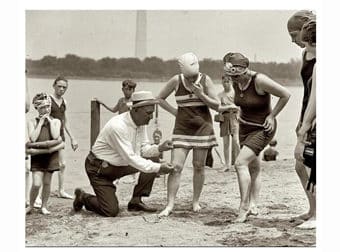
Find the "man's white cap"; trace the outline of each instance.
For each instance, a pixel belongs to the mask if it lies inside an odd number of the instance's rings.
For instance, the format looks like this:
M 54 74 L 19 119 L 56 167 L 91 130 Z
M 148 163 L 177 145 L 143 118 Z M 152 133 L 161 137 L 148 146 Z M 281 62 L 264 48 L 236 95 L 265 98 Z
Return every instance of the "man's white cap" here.
M 133 108 L 157 104 L 158 103 L 157 101 L 152 94 L 152 92 L 148 91 L 136 91 L 138 92 L 134 92 L 131 97 L 132 102 L 135 103 L 133 106 L 132 105 Z M 134 102 L 138 102 L 136 103 Z
M 178 58 L 178 62 L 180 69 L 181 72 L 186 76 L 193 76 L 198 74 L 199 72 L 199 63 L 198 58 L 194 53 L 190 52 L 182 55 Z

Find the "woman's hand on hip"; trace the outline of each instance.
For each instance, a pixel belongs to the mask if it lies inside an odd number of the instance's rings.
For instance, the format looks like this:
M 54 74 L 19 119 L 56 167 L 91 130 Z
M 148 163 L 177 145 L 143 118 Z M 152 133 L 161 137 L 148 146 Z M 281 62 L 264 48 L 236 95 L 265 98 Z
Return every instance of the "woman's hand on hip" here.
M 273 115 L 268 115 L 265 120 L 264 124 L 263 124 L 265 132 L 271 133 L 274 129 L 275 125 L 275 117 L 271 116 Z

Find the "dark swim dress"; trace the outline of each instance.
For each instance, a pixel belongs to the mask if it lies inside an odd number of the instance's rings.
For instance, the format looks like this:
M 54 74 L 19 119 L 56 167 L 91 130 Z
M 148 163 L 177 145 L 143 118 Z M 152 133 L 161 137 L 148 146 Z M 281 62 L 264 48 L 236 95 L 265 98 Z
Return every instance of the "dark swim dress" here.
M 58 151 L 49 154 L 45 154 L 33 155 L 31 157 L 31 169 L 32 173 L 34 171 L 49 172 L 59 171 L 60 167 L 59 166 L 59 158 Z M 41 128 L 41 131 L 39 136 L 36 142 L 40 142 L 50 140 L 52 140 L 49 121 L 46 118 Z M 38 124 L 39 120 L 37 117 L 37 122 Z

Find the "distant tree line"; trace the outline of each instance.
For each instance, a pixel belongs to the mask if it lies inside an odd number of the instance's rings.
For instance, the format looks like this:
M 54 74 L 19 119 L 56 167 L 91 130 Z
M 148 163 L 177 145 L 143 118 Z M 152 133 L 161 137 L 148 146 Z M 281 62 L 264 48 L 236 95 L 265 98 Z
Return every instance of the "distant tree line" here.
M 58 58 L 54 56 L 45 56 L 39 60 L 26 59 L 26 68 L 30 76 L 52 76 L 63 75 L 69 78 L 117 78 L 148 79 L 167 80 L 179 71 L 176 59 L 166 60 L 156 57 L 148 57 L 143 60 L 136 58 L 114 58 L 106 57 L 98 60 L 82 57 L 72 54 L 68 54 L 62 58 Z M 267 63 L 251 62 L 250 69 L 266 74 L 274 79 L 295 80 L 299 78 L 299 74 L 301 62 L 292 59 L 289 63 L 281 63 L 271 62 Z M 222 60 L 204 59 L 200 61 L 200 71 L 208 74 L 213 80 L 220 79 L 223 72 Z

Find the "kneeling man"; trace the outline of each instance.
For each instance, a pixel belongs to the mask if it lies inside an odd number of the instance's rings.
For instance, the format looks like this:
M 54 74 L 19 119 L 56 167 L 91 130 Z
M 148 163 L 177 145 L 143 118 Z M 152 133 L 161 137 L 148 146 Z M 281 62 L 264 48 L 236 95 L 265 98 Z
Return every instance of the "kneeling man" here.
M 132 198 L 128 204 L 128 211 L 139 211 L 154 212 L 158 210 L 145 205 L 141 200 L 141 197 L 150 195 L 153 183 L 157 174 L 165 174 L 173 171 L 173 166 L 169 163 L 156 163 L 145 158 L 159 156 L 161 152 L 166 151 L 172 148 L 172 141 L 166 141 L 159 145 L 151 145 L 148 140 L 146 126 L 152 118 L 156 101 L 151 92 L 145 91 L 140 91 L 132 94 L 132 100 L 133 104 L 131 110 L 122 114 L 115 116 L 108 121 L 99 134 L 85 162 L 86 172 L 95 193 L 95 196 L 84 192 L 81 188 L 75 189 L 75 199 L 73 203 L 73 207 L 75 211 L 80 211 L 84 205 L 88 211 L 93 211 L 103 216 L 113 217 L 117 215 L 119 211 L 119 204 L 115 193 L 117 188 L 112 181 L 134 173 L 140 172 L 138 182 L 134 188 L 133 194 Z

